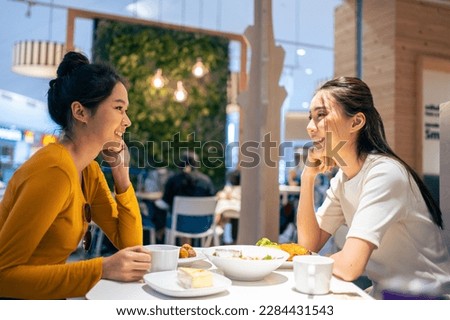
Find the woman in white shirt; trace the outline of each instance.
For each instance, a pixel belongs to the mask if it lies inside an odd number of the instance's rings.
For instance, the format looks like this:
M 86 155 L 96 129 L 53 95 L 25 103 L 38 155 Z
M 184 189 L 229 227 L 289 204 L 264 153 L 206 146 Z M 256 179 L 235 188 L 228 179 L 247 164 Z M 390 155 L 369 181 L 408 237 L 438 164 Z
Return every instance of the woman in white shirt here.
M 319 88 L 312 100 L 310 110 L 310 120 L 307 129 L 314 145 L 309 151 L 308 159 L 302 174 L 300 200 L 297 219 L 299 243 L 317 253 L 341 225 L 346 224 L 349 230 L 342 250 L 330 256 L 335 260 L 333 273 L 344 280 L 353 281 L 365 272 L 373 283 L 373 295 L 378 298 L 382 297 L 382 292 L 385 287 L 398 292 L 406 292 L 413 283 L 426 283 L 434 292 L 447 293 L 450 277 L 450 261 L 447 249 L 440 231 L 443 227 L 441 211 L 424 184 L 415 172 L 391 150 L 386 140 L 382 120 L 374 106 L 371 92 L 367 85 L 358 78 L 342 77 L 327 82 Z M 329 170 L 338 165 L 339 171 L 332 180 L 323 204 L 315 213 L 314 206 L 314 181 L 317 175 Z

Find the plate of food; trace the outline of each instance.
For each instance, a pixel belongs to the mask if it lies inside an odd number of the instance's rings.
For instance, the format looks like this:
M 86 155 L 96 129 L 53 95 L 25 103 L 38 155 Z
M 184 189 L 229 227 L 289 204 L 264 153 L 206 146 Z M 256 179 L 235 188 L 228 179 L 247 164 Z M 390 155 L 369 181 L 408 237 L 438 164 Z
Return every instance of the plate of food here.
M 312 255 L 311 251 L 300 245 L 295 243 L 286 243 L 280 244 L 273 242 L 267 238 L 262 238 L 255 244 L 258 246 L 269 247 L 273 248 L 280 249 L 290 254 L 287 260 L 281 264 L 279 268 L 293 268 L 293 257 L 299 255 Z
M 289 254 L 281 250 L 273 248 L 251 245 L 226 245 L 224 246 L 211 247 L 204 249 L 204 253 L 211 262 L 229 278 L 233 280 L 244 281 L 258 281 L 263 279 L 285 262 Z
M 171 297 L 197 297 L 206 296 L 219 293 L 225 291 L 231 286 L 232 282 L 231 280 L 221 275 L 208 270 L 185 267 L 179 267 L 178 270 L 149 273 L 144 276 L 144 281 L 153 289 L 158 292 Z
M 190 266 L 193 262 L 206 259 L 206 257 L 203 253 L 201 248 L 193 248 L 191 245 L 187 244 L 183 244 L 180 248 L 178 263 L 178 266 Z

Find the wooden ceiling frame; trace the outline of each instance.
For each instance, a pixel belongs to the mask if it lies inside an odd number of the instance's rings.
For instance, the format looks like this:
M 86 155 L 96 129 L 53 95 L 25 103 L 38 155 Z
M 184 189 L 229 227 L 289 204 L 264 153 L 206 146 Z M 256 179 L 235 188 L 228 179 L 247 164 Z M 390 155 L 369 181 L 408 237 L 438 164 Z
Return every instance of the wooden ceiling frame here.
M 197 33 L 226 38 L 230 40 L 239 42 L 241 47 L 240 54 L 239 90 L 239 92 L 245 91 L 247 88 L 247 58 L 248 42 L 245 36 L 238 34 L 217 31 L 197 28 L 158 22 L 131 17 L 108 14 L 71 8 L 67 8 L 68 12 L 67 17 L 66 40 L 66 49 L 70 51 L 75 49 L 74 43 L 75 21 L 77 18 L 92 19 L 103 19 L 138 25 L 158 27 L 161 28 L 186 32 Z

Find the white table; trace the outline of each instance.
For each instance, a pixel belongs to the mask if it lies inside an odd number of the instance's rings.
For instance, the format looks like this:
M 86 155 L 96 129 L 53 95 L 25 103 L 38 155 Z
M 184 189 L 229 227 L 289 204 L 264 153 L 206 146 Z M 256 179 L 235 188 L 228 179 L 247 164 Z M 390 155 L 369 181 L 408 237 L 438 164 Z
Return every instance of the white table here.
M 216 209 L 216 214 L 222 214 L 223 212 L 231 210 L 240 213 L 241 205 L 241 201 L 236 199 L 218 199 Z M 240 217 L 235 217 L 238 218 Z
M 326 295 L 309 295 L 300 293 L 294 289 L 294 278 L 292 269 L 278 269 L 262 280 L 254 282 L 232 281 L 232 286 L 226 291 L 209 296 L 187 299 L 214 300 L 251 300 L 257 297 L 283 297 L 283 300 L 290 301 L 295 301 L 299 299 L 373 299 L 367 294 L 353 283 L 343 281 L 333 277 L 331 284 L 331 292 Z M 144 282 L 125 283 L 107 280 L 101 280 L 87 293 L 86 298 L 92 300 L 169 300 L 182 299 L 167 296 L 159 293 L 152 289 Z M 215 268 L 208 260 L 195 261 L 190 267 L 205 268 Z

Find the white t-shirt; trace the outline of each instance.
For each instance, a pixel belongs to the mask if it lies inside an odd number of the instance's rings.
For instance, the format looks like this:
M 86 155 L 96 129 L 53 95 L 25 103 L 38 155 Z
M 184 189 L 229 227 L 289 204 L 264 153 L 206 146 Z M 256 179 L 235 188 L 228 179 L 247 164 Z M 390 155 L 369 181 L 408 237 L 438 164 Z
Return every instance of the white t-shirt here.
M 413 179 L 399 162 L 386 156 L 376 155 L 368 155 L 362 168 L 356 176 L 348 180 L 341 169 L 331 181 L 327 196 L 323 204 L 317 211 L 317 217 L 320 228 L 333 235 L 341 224 L 346 224 L 349 228 L 347 236 L 363 239 L 372 243 L 377 247 L 373 252 L 366 267 L 366 274 L 372 281 L 374 285 L 373 296 L 380 297 L 382 286 L 394 286 L 396 290 L 408 291 L 410 287 L 402 288 L 398 286 L 408 286 L 418 282 L 432 286 L 450 283 L 450 261 L 448 251 L 439 228 L 434 224 L 418 187 Z

